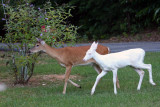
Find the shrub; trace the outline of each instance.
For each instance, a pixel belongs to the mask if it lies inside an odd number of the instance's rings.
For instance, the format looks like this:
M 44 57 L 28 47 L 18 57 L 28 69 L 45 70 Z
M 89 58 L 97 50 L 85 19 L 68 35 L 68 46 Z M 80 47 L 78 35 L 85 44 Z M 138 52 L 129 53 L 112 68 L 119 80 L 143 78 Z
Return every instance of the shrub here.
M 21 4 L 14 7 L 6 4 L 2 4 L 5 8 L 5 14 L 8 16 L 5 18 L 6 22 L 5 28 L 8 33 L 6 33 L 6 37 L 1 40 L 5 43 L 7 43 L 9 48 L 11 49 L 12 55 L 11 59 L 9 60 L 10 70 L 14 73 L 15 79 L 15 84 L 20 83 L 24 84 L 28 82 L 28 81 L 31 77 L 33 73 L 34 67 L 36 60 L 40 53 L 31 55 L 28 54 L 28 50 L 32 47 L 34 42 L 36 42 L 37 37 L 41 38 L 50 44 L 54 44 L 58 46 L 62 45 L 64 42 L 69 43 L 74 43 L 76 37 L 77 31 L 77 27 L 68 23 L 67 19 L 72 16 L 70 12 L 72 8 L 66 5 L 61 6 L 57 7 L 53 7 L 50 2 L 46 2 L 43 7 L 44 8 L 39 8 L 37 9 L 31 4 L 25 2 Z M 16 54 L 14 51 L 15 47 L 16 49 L 17 47 L 19 54 Z M 15 43 L 19 43 L 16 46 Z M 42 32 L 43 28 L 45 28 L 44 31 L 43 30 Z

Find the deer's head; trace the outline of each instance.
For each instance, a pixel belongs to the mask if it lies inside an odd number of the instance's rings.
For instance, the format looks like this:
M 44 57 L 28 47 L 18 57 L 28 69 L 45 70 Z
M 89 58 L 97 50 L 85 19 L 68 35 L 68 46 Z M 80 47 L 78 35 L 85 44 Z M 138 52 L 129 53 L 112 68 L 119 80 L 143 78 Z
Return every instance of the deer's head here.
M 85 61 L 89 60 L 89 59 L 93 58 L 94 54 L 96 51 L 98 44 L 98 43 L 93 42 L 90 48 L 86 53 L 85 57 L 82 59 Z
M 33 48 L 28 51 L 31 53 L 36 53 L 40 51 L 44 51 L 45 53 L 45 46 L 44 48 L 45 42 L 46 41 L 41 40 L 43 39 L 35 38 L 37 39 L 37 43 L 36 44 Z

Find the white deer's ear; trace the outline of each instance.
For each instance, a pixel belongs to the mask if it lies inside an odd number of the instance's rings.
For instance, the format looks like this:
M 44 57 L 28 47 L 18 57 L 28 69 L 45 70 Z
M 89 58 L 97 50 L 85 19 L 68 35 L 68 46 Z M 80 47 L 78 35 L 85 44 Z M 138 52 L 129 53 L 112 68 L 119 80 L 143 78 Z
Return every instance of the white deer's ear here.
M 95 45 L 95 41 L 94 41 L 91 46 L 90 48 L 93 48 Z
M 98 45 L 99 44 L 94 42 L 96 41 L 94 41 L 91 46 L 91 49 L 96 50 Z
M 96 50 L 98 46 L 98 41 L 96 44 L 95 42 L 93 49 Z
M 98 46 L 98 42 L 96 43 L 95 44 L 95 50 L 96 50 Z
M 45 41 L 42 40 L 40 43 L 43 45 L 45 44 Z

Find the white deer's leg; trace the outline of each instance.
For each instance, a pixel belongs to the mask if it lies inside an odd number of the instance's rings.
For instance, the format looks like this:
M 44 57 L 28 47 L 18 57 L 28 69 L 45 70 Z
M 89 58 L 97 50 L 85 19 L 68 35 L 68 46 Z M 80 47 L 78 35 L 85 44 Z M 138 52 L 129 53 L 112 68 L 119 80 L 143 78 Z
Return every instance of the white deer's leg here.
M 97 76 L 97 77 L 94 85 L 91 91 L 91 95 L 93 95 L 95 91 L 95 89 L 99 81 L 107 72 L 103 71 Z
M 93 67 L 97 72 L 99 75 L 102 71 L 102 70 L 97 64 L 93 64 Z M 116 84 L 119 89 L 120 87 L 118 77 L 117 75 L 116 80 Z
M 149 82 L 153 85 L 157 85 L 153 82 L 152 73 L 152 65 L 150 64 L 142 64 L 144 63 L 140 64 L 139 63 L 138 68 L 145 69 L 147 69 L 149 73 Z
M 135 70 L 139 75 L 140 77 L 138 85 L 137 90 L 140 90 L 142 82 L 144 75 L 144 71 L 139 69 L 135 69 Z
M 149 82 L 153 85 L 157 85 L 153 82 L 152 73 L 152 65 L 150 64 L 144 64 L 148 66 L 149 78 Z
M 113 78 L 114 90 L 114 94 L 117 94 L 116 83 L 117 71 L 117 69 L 116 69 L 112 71 L 113 73 Z

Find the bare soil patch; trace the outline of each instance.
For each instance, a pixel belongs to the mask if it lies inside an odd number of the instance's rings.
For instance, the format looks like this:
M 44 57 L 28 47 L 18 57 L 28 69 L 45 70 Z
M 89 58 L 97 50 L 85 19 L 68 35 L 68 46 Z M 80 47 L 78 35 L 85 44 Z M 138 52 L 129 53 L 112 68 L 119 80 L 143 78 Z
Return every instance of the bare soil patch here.
M 21 87 L 28 86 L 32 87 L 39 86 L 43 86 L 51 84 L 53 84 L 53 83 L 58 85 L 59 84 L 64 83 L 64 81 L 65 75 L 63 74 L 50 74 L 48 75 L 40 75 L 32 76 L 28 83 L 28 84 L 23 85 L 19 84 L 15 85 L 13 83 L 13 78 L 0 78 L 1 82 L 0 80 L 0 83 L 4 83 L 7 84 L 7 87 Z M 78 75 L 70 75 L 70 79 L 73 80 L 79 80 L 82 78 Z
M 60 74 L 52 74 L 48 75 L 42 75 L 32 76 L 32 77 L 29 81 L 28 85 L 36 86 L 41 85 L 46 85 L 52 83 L 59 83 L 64 81 L 65 75 L 63 74 L 64 75 Z M 80 79 L 80 76 L 76 75 L 70 75 L 70 79 L 75 80 Z
M 6 66 L 6 64 L 0 64 L 0 68 L 2 66 Z

